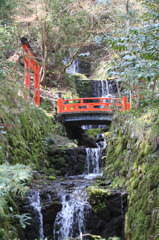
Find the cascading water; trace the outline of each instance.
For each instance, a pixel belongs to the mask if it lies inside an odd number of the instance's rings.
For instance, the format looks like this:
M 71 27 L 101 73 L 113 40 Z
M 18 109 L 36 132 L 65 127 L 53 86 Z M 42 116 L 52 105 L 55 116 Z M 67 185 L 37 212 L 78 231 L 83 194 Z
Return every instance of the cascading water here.
M 106 146 L 105 136 L 101 134 L 96 138 L 97 148 L 85 148 L 86 152 L 86 156 L 85 169 L 83 175 L 65 177 L 63 181 L 61 180 L 54 183 L 55 188 L 55 192 L 58 191 L 58 197 L 62 197 L 61 198 L 60 209 L 55 212 L 58 213 L 53 216 L 51 216 L 51 220 L 54 217 L 53 221 L 51 223 L 51 232 L 48 239 L 59 240 L 67 240 L 70 238 L 76 238 L 82 234 L 92 232 L 88 230 L 91 229 L 86 220 L 88 218 L 90 206 L 87 200 L 86 188 L 94 183 L 93 179 L 102 174 L 100 169 L 102 166 L 101 158 L 102 156 L 102 151 Z M 30 204 L 35 211 L 32 212 L 38 215 L 38 231 L 36 234 L 36 239 L 44 239 L 44 234 L 46 231 L 46 227 L 43 234 L 43 219 L 41 211 L 41 207 L 40 194 L 38 191 L 34 191 L 28 197 Z M 109 96 L 109 85 L 107 81 L 95 81 L 99 83 L 97 83 L 94 89 L 94 97 L 104 97 Z M 70 74 L 78 72 L 78 64 L 75 60 L 70 70 L 66 70 L 70 72 Z M 99 227 L 99 235 L 103 225 L 107 225 L 104 231 L 104 235 L 108 224 L 103 221 Z M 123 205 L 123 200 L 121 197 L 121 215 L 124 216 Z M 51 194 L 48 198 L 51 207 L 52 200 Z M 97 221 L 97 216 L 96 214 L 93 220 Z M 45 226 L 46 218 L 44 214 L 44 224 Z M 89 129 L 93 128 L 95 127 L 89 125 Z M 93 225 L 92 230 L 97 229 Z M 108 213 L 108 217 L 112 215 Z M 31 240 L 31 238 L 27 238 L 25 239 Z M 53 215 L 54 211 L 50 212 Z M 68 62 L 68 58 L 67 60 L 66 65 Z M 62 203 L 62 210 L 61 208 Z
M 66 72 L 69 74 L 73 74 L 81 72 L 80 71 L 79 67 L 79 63 L 78 59 L 74 59 L 72 63 L 66 70 Z M 71 58 L 64 58 L 63 61 L 64 65 L 67 65 L 69 63 L 70 59 Z
M 101 158 L 102 156 L 102 152 L 103 148 L 106 148 L 106 139 L 104 138 L 104 134 L 100 134 L 99 137 L 97 134 L 97 139 L 100 139 L 101 136 L 102 138 L 103 139 L 98 142 L 97 143 L 97 148 L 86 148 L 86 158 L 85 171 L 86 173 L 85 178 L 89 179 L 94 178 L 98 176 L 102 176 L 103 174 L 100 168 L 101 168 L 102 164 Z
M 84 198 L 83 197 L 83 193 L 85 193 L 85 190 L 80 188 L 81 189 L 75 190 L 77 189 L 73 190 L 68 196 L 68 193 L 63 195 L 62 198 L 62 209 L 57 215 L 55 220 L 53 233 L 54 237 L 54 240 L 66 240 L 70 237 L 75 237 L 79 236 L 81 232 L 83 233 L 86 231 L 84 221 L 85 217 L 84 210 L 84 206 L 89 203 L 87 203 L 87 201 L 86 194 Z M 97 143 L 97 148 L 86 148 L 86 157 L 84 177 L 86 179 L 93 179 L 100 175 L 102 175 L 102 172 L 100 172 L 100 168 L 101 164 L 100 164 L 102 149 L 106 146 L 106 142 L 104 140 L 104 136 L 101 136 L 103 140 Z M 104 97 L 109 95 L 109 88 L 108 81 L 96 81 L 97 83 L 96 87 L 94 89 L 94 94 L 97 96 Z M 90 126 L 90 129 L 94 127 Z M 97 86 L 100 84 L 100 87 Z
M 86 148 L 86 173 L 88 174 L 92 173 L 97 174 L 99 174 L 100 169 L 99 167 L 99 163 L 100 153 L 101 149 L 99 148 Z
M 87 199 L 87 195 L 85 189 L 87 187 L 82 185 L 83 184 L 82 182 L 80 187 L 71 190 L 71 192 L 64 193 L 62 197 L 61 196 L 62 202 L 62 209 L 57 215 L 55 220 L 53 234 L 54 238 L 52 239 L 57 240 L 66 240 L 70 237 L 76 237 L 80 235 L 81 232 L 82 234 L 86 232 L 85 225 L 85 217 L 86 213 L 85 210 L 85 206 L 88 204 Z M 102 173 L 100 173 L 100 167 L 101 151 L 103 147 L 105 142 L 103 140 L 102 143 L 96 144 L 99 146 L 96 148 L 86 148 L 86 157 L 85 166 L 84 179 L 93 179 L 100 175 L 102 175 Z
M 95 80 L 93 81 L 92 82 L 92 89 L 93 97 L 113 97 L 115 96 L 110 93 L 111 88 L 111 84 L 110 86 L 109 81 L 105 80 Z M 88 130 L 94 128 L 103 128 L 106 126 L 102 125 L 98 126 L 94 125 L 84 125 L 81 127 L 85 130 Z
M 41 207 L 40 195 L 39 191 L 32 191 L 30 195 L 28 196 L 27 197 L 30 203 L 30 207 L 31 206 L 35 209 L 35 213 L 38 215 L 39 219 L 39 234 L 38 239 L 42 239 L 44 238 L 43 229 L 43 217 L 41 211 L 41 209 L 42 205 Z
M 108 81 L 101 81 L 102 89 L 102 97 L 104 97 L 110 95 L 109 90 L 109 88 Z M 105 87 L 104 85 L 105 83 Z
M 98 80 L 96 81 L 92 81 L 93 89 L 92 88 L 93 96 L 96 97 L 107 97 L 111 96 L 110 91 L 109 85 L 107 80 Z
M 54 240 L 66 240 L 70 238 L 79 236 L 81 232 L 82 233 L 85 233 L 85 205 L 88 204 L 87 201 L 86 193 L 84 189 L 78 189 L 69 194 L 64 194 L 62 197 L 62 210 L 57 214 L 56 219 L 54 225 L 54 230 L 53 232 Z

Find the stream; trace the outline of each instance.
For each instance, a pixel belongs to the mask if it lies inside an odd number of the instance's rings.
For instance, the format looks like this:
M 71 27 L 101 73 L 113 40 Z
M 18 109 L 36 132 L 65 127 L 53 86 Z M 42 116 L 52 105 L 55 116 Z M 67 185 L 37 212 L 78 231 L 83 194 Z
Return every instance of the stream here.
M 61 211 L 57 214 L 54 225 L 53 234 L 53 240 L 66 240 L 70 237 L 73 238 L 78 237 L 82 232 L 82 234 L 87 232 L 85 225 L 85 220 L 87 213 L 87 207 L 89 204 L 87 198 L 86 187 L 92 184 L 97 176 L 102 176 L 102 172 L 100 169 L 101 151 L 103 147 L 99 146 L 98 148 L 86 148 L 86 153 L 85 170 L 83 175 L 71 176 L 65 179 L 65 186 L 60 186 L 60 190 L 62 187 L 62 194 L 61 199 L 62 203 L 62 207 Z M 69 183 L 70 185 L 69 189 L 65 188 L 66 185 L 68 187 Z M 105 146 L 102 144 L 101 142 L 102 146 Z
M 68 174 L 62 179 L 48 183 L 46 187 L 39 186 L 39 189 L 31 189 L 26 198 L 25 202 L 22 207 L 22 213 L 30 213 L 33 219 L 31 224 L 27 226 L 25 233 L 25 239 L 31 240 L 38 239 L 66 240 L 71 238 L 81 239 L 80 235 L 88 233 L 99 235 L 103 237 L 116 236 L 122 237 L 123 227 L 125 202 L 126 202 L 125 198 L 126 194 L 119 191 L 110 191 L 110 195 L 108 205 L 108 209 L 104 216 L 101 217 L 96 215 L 93 210 L 87 199 L 86 188 L 94 184 L 98 176 L 104 179 L 101 166 L 104 167 L 102 157 L 103 149 L 106 149 L 106 139 L 104 139 L 104 135 L 100 135 L 96 137 L 97 148 L 84 148 L 85 156 L 84 169 L 83 174 L 71 176 Z M 110 96 L 108 81 L 98 81 L 94 90 L 94 93 L 103 97 Z M 90 129 L 94 126 L 83 126 L 83 129 Z M 108 186 L 112 182 L 108 181 L 104 184 Z

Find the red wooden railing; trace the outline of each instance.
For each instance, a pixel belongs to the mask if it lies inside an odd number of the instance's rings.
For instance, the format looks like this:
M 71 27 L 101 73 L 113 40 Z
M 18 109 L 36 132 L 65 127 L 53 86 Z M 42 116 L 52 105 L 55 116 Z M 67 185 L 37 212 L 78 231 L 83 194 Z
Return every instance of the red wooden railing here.
M 36 105 L 40 106 L 40 71 L 41 67 L 38 62 L 37 63 L 36 57 L 32 52 L 32 50 L 29 44 L 29 43 L 26 38 L 21 38 L 22 45 L 24 50 L 26 53 L 25 57 L 24 58 L 24 88 L 27 92 L 27 94 L 25 97 L 26 99 L 30 99 L 30 70 L 32 70 L 34 74 L 34 101 Z
M 130 109 L 130 103 L 127 102 L 127 98 L 125 95 L 122 99 L 122 103 L 119 98 L 85 98 L 69 99 L 63 100 L 60 98 L 58 98 L 57 103 L 57 111 L 58 113 L 77 112 L 96 111 L 111 111 L 115 109 L 116 109 L 119 111 L 129 111 Z

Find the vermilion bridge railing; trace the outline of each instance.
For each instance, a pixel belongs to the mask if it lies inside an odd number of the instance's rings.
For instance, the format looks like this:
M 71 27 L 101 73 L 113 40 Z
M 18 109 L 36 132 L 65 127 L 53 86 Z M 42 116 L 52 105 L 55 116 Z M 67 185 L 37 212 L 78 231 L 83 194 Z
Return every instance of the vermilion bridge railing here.
M 127 102 L 127 98 L 125 95 L 122 99 L 122 103 L 119 98 L 84 98 L 70 99 L 62 100 L 60 97 L 57 101 L 57 113 L 62 113 L 81 112 L 86 112 L 95 111 L 93 112 L 102 111 L 112 111 L 115 109 L 117 109 L 119 111 L 129 111 L 130 109 L 130 103 Z

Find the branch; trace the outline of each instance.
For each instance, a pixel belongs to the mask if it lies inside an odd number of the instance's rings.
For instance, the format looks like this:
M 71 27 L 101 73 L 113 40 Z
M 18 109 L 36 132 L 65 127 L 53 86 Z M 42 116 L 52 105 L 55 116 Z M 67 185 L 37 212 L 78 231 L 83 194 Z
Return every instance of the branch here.
M 80 49 L 79 47 L 78 49 L 73 55 L 71 60 L 64 68 L 61 73 L 61 74 L 65 73 L 67 68 L 72 64 L 77 54 L 79 53 Z
M 129 14 L 129 0 L 127 0 L 126 5 L 126 12 L 128 16 Z
M 73 55 L 71 60 L 64 68 L 60 73 L 58 78 L 57 81 L 60 79 L 62 74 L 66 72 L 66 70 L 73 62 L 76 56 L 79 52 L 81 48 L 82 45 L 83 47 L 84 42 L 88 39 L 91 33 L 89 33 L 83 40 L 81 43 L 81 45 L 78 49 Z M 93 25 L 91 29 L 91 30 L 94 29 L 95 25 L 96 27 L 97 22 L 97 20 L 94 24 L 93 22 Z
M 44 29 L 42 35 L 42 40 L 44 47 L 43 46 L 44 54 L 43 52 L 44 62 L 43 69 L 43 73 L 40 83 L 42 85 L 44 85 L 46 76 L 47 65 L 48 51 L 48 33 L 49 23 L 47 23 L 48 11 L 46 1 L 45 3 L 45 12 L 46 12 L 45 16 L 44 25 Z M 52 21 L 53 21 L 58 18 L 61 14 L 63 12 L 69 8 L 74 4 L 72 3 L 68 5 L 68 6 L 63 9 L 62 8 L 64 6 L 65 0 L 63 0 L 62 5 L 60 6 L 62 6 L 58 13 L 56 15 L 53 19 Z M 58 34 L 57 38 L 58 38 L 60 29 L 59 27 Z M 61 24 L 60 25 L 61 27 Z M 56 48 L 56 45 L 55 46 Z
M 66 8 L 62 9 L 60 9 L 60 10 L 55 16 L 52 21 L 53 21 L 63 12 L 69 8 L 73 5 L 75 4 L 73 3 L 69 4 Z M 78 0 L 78 2 L 79 2 L 79 1 Z
M 123 108 L 124 111 L 124 108 L 125 110 L 124 105 L 122 101 L 120 89 L 119 85 L 117 80 L 115 80 L 117 88 L 119 98 Z
M 2 82 L 0 82 L 0 85 L 7 81 L 7 80 L 15 70 L 18 63 L 22 57 L 22 55 L 20 55 L 17 60 L 13 68 L 10 72 Z
M 48 14 L 47 10 L 47 6 L 45 6 L 45 12 L 46 10 L 44 25 L 44 33 L 42 37 L 43 39 L 42 38 L 43 44 L 43 53 L 44 57 L 43 55 L 44 60 L 43 71 L 43 73 L 40 83 L 43 85 L 45 81 L 46 75 L 47 64 L 48 50 L 48 31 L 47 20 Z

